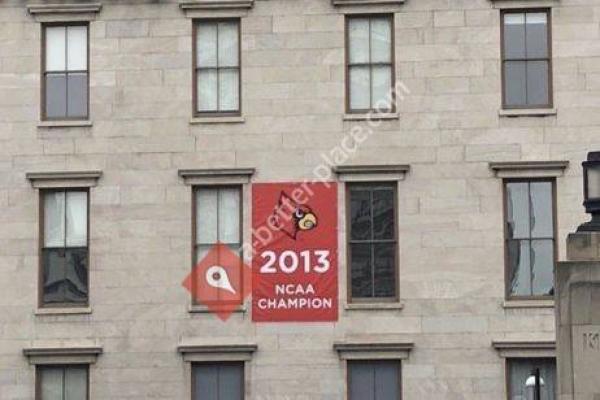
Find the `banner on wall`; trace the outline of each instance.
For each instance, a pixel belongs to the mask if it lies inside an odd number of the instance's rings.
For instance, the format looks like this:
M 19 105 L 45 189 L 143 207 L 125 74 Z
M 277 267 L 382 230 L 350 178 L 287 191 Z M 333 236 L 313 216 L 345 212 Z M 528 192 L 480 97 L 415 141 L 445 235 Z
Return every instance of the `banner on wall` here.
M 253 209 L 252 213 L 253 241 L 254 254 L 252 264 L 252 318 L 254 322 L 313 321 L 337 321 L 338 317 L 337 208 L 337 185 L 333 183 L 304 183 L 262 183 L 252 185 Z

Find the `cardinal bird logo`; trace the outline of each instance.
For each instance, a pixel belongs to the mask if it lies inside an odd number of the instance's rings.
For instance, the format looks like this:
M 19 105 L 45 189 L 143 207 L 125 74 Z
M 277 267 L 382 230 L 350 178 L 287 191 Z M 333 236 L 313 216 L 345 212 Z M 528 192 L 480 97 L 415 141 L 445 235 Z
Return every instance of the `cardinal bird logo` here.
M 273 219 L 275 228 L 279 230 L 292 239 L 296 240 L 298 233 L 302 231 L 308 231 L 317 227 L 317 216 L 309 206 L 305 204 L 300 204 L 292 199 L 289 195 L 282 191 L 273 213 Z

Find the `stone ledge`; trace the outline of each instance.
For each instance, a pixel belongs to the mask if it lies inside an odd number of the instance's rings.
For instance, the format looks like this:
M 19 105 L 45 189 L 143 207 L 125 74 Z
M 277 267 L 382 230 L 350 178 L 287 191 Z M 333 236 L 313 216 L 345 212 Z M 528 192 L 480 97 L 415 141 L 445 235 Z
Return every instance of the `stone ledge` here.
M 380 5 L 401 5 L 405 3 L 405 0 L 331 0 L 333 6 L 359 6 Z
M 61 188 L 84 187 L 92 187 L 96 186 L 98 181 L 102 175 L 102 171 L 95 170 L 97 171 L 63 171 L 41 172 L 32 172 L 26 173 L 26 177 L 31 183 L 34 188 Z
M 213 169 L 180 169 L 178 172 L 179 177 L 183 178 L 185 185 L 212 185 L 235 184 L 240 184 L 249 183 L 252 176 L 255 172 L 255 168 L 217 168 Z
M 551 7 L 559 4 L 559 0 L 490 0 L 493 8 L 500 9 L 513 9 L 517 8 L 521 9 L 530 8 L 536 8 Z
M 399 113 L 395 112 L 396 113 L 377 113 L 347 113 L 343 115 L 343 121 L 372 121 L 391 120 L 395 120 L 399 119 Z
M 67 3 L 65 4 L 28 4 L 26 7 L 29 13 L 33 15 L 44 14 L 63 14 L 86 13 L 99 13 L 103 5 L 100 3 Z
M 193 362 L 216 361 L 247 361 L 251 359 L 253 354 L 259 349 L 257 343 L 231 342 L 216 342 L 213 340 L 207 341 L 189 340 L 185 340 L 177 346 L 177 351 L 183 356 L 184 361 Z
M 549 357 L 555 357 L 556 353 L 556 344 L 555 340 L 520 340 L 502 339 L 492 340 L 492 347 L 497 350 L 500 356 L 504 358 L 533 358 L 538 357 L 542 358 Z
M 348 311 L 384 311 L 382 310 L 399 311 L 404 308 L 404 303 L 395 302 L 390 303 L 349 303 L 345 304 L 344 309 Z
M 64 364 L 90 364 L 95 363 L 98 356 L 103 353 L 103 348 L 100 346 L 66 346 L 46 347 L 32 347 L 23 349 L 23 355 L 29 359 L 29 363 L 33 365 Z
M 414 346 L 414 342 L 360 342 L 350 341 L 348 342 L 334 342 L 333 348 L 342 360 L 371 359 L 407 359 Z
M 192 10 L 208 10 L 231 9 L 248 9 L 252 8 L 254 4 L 254 0 L 200 0 L 196 1 L 183 1 L 179 3 L 180 8 L 185 11 Z
M 52 316 L 73 315 L 83 315 L 92 314 L 92 307 L 74 307 L 72 308 L 40 308 L 36 310 L 34 314 L 37 316 Z
M 522 117 L 536 117 L 557 116 L 557 108 L 526 108 L 524 109 L 502 109 L 497 112 L 500 117 L 507 117 L 511 118 Z
M 494 172 L 496 177 L 500 178 L 539 177 L 558 177 L 563 176 L 565 170 L 569 165 L 569 161 L 558 160 L 560 161 L 520 161 L 498 162 L 491 162 L 488 164 L 490 169 Z
M 555 304 L 554 300 L 551 299 L 547 300 L 508 300 L 504 301 L 502 305 L 504 309 L 531 309 L 550 308 L 554 308 Z
M 244 123 L 246 119 L 242 116 L 224 116 L 222 117 L 194 117 L 190 119 L 190 125 L 211 124 L 229 124 Z
M 339 180 L 343 182 L 364 181 L 396 181 L 403 180 L 405 176 L 410 170 L 410 165 L 338 165 L 332 167 L 332 171 L 338 176 Z
M 40 128 L 54 128 L 87 127 L 92 127 L 94 123 L 90 120 L 47 120 L 38 122 L 37 127 Z
M 214 313 L 220 310 L 217 308 L 208 307 L 203 305 L 188 305 L 188 312 L 191 314 L 201 314 Z M 232 311 L 230 308 L 224 309 L 233 313 L 246 313 L 248 309 L 246 304 L 236 306 Z

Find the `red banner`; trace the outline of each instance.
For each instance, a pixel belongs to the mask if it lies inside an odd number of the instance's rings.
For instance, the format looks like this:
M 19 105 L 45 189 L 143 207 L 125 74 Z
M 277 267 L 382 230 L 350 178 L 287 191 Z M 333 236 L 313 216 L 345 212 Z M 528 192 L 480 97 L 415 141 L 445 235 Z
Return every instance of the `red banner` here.
M 252 320 L 258 322 L 295 321 L 338 321 L 337 208 L 337 187 L 335 183 L 266 183 L 252 185 L 253 213 L 252 219 L 254 255 L 253 259 Z

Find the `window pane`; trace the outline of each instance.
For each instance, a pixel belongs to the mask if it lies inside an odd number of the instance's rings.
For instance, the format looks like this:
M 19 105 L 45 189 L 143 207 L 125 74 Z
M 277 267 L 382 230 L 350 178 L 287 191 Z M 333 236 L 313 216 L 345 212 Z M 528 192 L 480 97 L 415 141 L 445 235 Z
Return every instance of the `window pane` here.
M 230 189 L 220 189 L 219 192 L 219 241 L 223 243 L 236 244 L 240 242 L 240 199 L 239 190 L 232 188 Z
M 87 249 L 66 249 L 66 257 L 65 276 L 64 287 L 65 297 L 63 301 L 73 303 L 85 303 L 87 300 L 88 289 L 87 285 L 88 277 L 87 256 L 88 252 Z
M 217 100 L 218 96 L 217 89 L 217 72 L 214 68 L 213 70 L 204 70 L 198 71 L 197 80 L 198 111 L 217 111 Z
M 349 61 L 351 64 L 356 63 L 369 63 L 369 20 L 365 18 L 350 18 L 348 24 L 348 35 L 349 43 L 348 47 L 349 51 Z
M 64 400 L 87 400 L 87 368 L 83 367 L 70 367 L 65 369 L 65 396 Z
M 374 239 L 395 239 L 395 227 L 394 196 L 394 191 L 390 189 L 391 190 L 373 190 L 373 233 Z
M 195 400 L 221 400 L 218 395 L 219 382 L 218 377 L 218 369 L 213 365 L 207 365 L 199 364 L 194 366 L 194 377 L 195 389 L 194 387 Z
M 366 110 L 370 109 L 370 67 L 352 67 L 349 69 L 350 91 L 350 108 L 354 110 Z
M 43 261 L 43 304 L 60 302 L 64 302 L 64 289 L 65 267 L 66 263 L 65 252 L 63 249 L 44 249 L 42 253 Z
M 367 190 L 350 190 L 350 224 L 351 240 L 367 240 L 371 239 L 371 192 Z
M 386 18 L 375 18 L 371 20 L 371 62 L 373 63 L 382 62 L 391 63 L 391 46 L 392 42 L 391 25 L 390 19 Z
M 396 361 L 379 361 L 375 363 L 375 400 L 400 400 L 400 362 Z
M 238 69 L 225 69 L 219 71 L 219 111 L 234 111 L 239 109 L 239 95 L 238 97 L 239 86 Z
M 556 392 L 556 368 L 554 359 L 511 359 L 509 362 L 509 396 L 510 400 L 527 400 L 532 399 L 531 393 L 527 393 L 527 388 L 525 384 L 530 376 L 534 375 L 539 368 L 540 383 L 543 382 L 541 386 L 541 400 L 554 400 Z
M 239 37 L 238 32 L 238 24 L 234 22 L 220 22 L 218 28 L 218 61 L 219 67 L 223 67 L 232 66 L 236 67 L 240 64 L 238 58 L 239 52 L 238 41 Z
M 527 104 L 526 81 L 526 62 L 522 61 L 510 61 L 504 63 L 505 74 L 504 78 L 505 92 L 505 101 L 507 106 L 521 106 Z
M 75 71 L 87 70 L 87 26 L 68 26 L 68 40 L 67 44 L 68 54 L 68 70 Z
M 554 295 L 554 244 L 553 240 L 533 240 L 531 246 L 532 244 L 532 270 L 533 280 L 532 284 L 533 288 L 533 295 Z
M 530 182 L 530 190 L 532 214 L 531 219 L 531 236 L 535 238 L 550 238 L 554 237 L 553 217 L 553 205 L 552 182 Z
M 212 245 L 197 245 L 196 248 L 196 261 L 195 259 L 196 264 L 203 260 L 204 258 L 208 253 L 212 247 L 214 245 L 210 244 Z
M 527 240 L 510 240 L 508 243 L 508 259 L 510 269 L 509 273 L 510 279 L 509 294 L 517 296 L 531 296 L 531 281 L 530 252 L 530 242 Z
M 588 174 L 587 178 L 588 184 L 588 198 L 596 198 L 600 197 L 600 169 L 595 168 L 586 169 Z
M 348 368 L 349 390 L 349 400 L 376 400 L 375 393 L 376 388 L 375 383 L 375 373 L 373 363 L 357 361 L 348 361 Z
M 67 222 L 66 231 L 66 247 L 87 247 L 87 225 L 88 221 L 87 202 L 87 192 L 67 192 L 66 209 L 66 218 Z
M 527 29 L 526 27 L 526 40 L 527 58 L 544 58 L 548 56 L 547 27 L 547 13 L 528 13 L 526 16 Z
M 350 244 L 351 258 L 351 270 L 352 292 L 352 297 L 373 297 L 373 281 L 371 258 L 371 245 L 367 244 Z
M 243 400 L 243 364 L 224 364 L 219 366 L 219 400 Z
M 65 192 L 49 192 L 44 194 L 44 247 L 63 247 L 65 244 Z
M 46 71 L 65 71 L 66 52 L 65 39 L 66 31 L 64 26 L 56 27 L 45 27 L 45 51 Z
M 548 61 L 529 61 L 527 64 L 527 105 L 545 105 L 549 104 L 548 89 Z
M 217 23 L 200 23 L 197 28 L 197 67 L 217 67 Z
M 197 191 L 196 200 L 197 200 L 196 207 L 197 216 L 196 225 L 196 240 L 198 244 L 212 244 L 217 242 L 217 235 L 218 231 L 217 224 L 218 199 L 217 190 L 213 189 L 201 189 Z
M 41 369 L 41 400 L 63 400 L 63 368 L 55 368 L 45 367 Z
M 377 244 L 373 245 L 374 253 L 374 263 L 375 267 L 374 286 L 375 297 L 393 297 L 396 295 L 395 290 L 396 285 L 395 282 L 395 244 L 387 244 Z
M 526 182 L 510 182 L 506 184 L 507 208 L 507 239 L 522 238 L 530 238 L 530 221 L 529 208 L 530 210 L 528 183 Z
M 521 13 L 509 13 L 504 15 L 504 59 L 512 59 L 517 58 L 521 59 L 525 58 L 525 16 Z
M 372 107 L 382 111 L 389 111 L 391 107 L 392 70 L 390 66 L 375 66 L 372 70 Z
M 86 117 L 88 113 L 88 84 L 87 73 L 72 73 L 68 75 L 68 98 L 67 96 L 68 103 L 67 105 L 69 117 Z
M 45 95 L 46 99 L 46 116 L 50 118 L 56 118 L 65 117 L 67 112 L 66 107 L 67 88 L 66 81 L 66 74 L 50 74 L 46 76 L 46 91 Z

